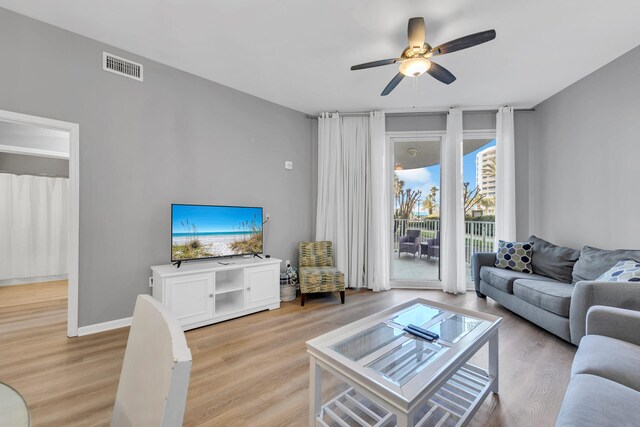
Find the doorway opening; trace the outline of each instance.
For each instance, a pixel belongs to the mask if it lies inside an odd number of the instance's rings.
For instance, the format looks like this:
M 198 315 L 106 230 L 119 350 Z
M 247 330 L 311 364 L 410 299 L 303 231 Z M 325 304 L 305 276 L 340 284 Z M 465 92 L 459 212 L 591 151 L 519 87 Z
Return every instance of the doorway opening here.
M 77 336 L 78 325 L 79 197 L 78 168 L 79 128 L 76 124 L 0 110 L 0 206 L 0 233 L 4 236 L 0 246 L 0 292 L 2 296 L 2 307 L 66 300 L 67 322 L 67 336 Z

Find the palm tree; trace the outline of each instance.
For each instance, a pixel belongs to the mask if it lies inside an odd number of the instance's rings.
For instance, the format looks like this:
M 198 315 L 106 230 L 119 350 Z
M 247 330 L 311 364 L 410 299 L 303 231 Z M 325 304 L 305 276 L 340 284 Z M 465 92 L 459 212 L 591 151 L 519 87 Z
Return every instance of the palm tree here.
M 434 186 L 430 188 L 430 192 L 423 201 L 422 206 L 425 210 L 427 210 L 430 217 L 438 206 L 437 199 L 437 192 L 440 190 Z

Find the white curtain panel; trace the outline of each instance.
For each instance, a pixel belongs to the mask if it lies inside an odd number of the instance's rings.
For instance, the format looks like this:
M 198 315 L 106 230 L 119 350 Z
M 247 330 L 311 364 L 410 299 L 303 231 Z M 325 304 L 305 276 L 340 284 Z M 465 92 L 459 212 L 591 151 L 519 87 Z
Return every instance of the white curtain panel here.
M 515 194 L 515 152 L 514 129 L 514 115 L 512 107 L 500 107 L 497 113 L 496 130 L 496 196 L 495 219 L 495 241 L 501 240 L 510 241 L 516 240 L 516 217 Z
M 0 280 L 9 279 L 63 275 L 68 273 L 68 179 L 31 176 L 27 175 L 18 176 L 12 174 L 0 173 L 0 254 Z
M 346 226 L 342 215 L 337 214 L 343 211 L 343 203 L 342 180 L 340 118 L 338 114 L 322 113 L 318 120 L 318 186 L 316 228 L 316 241 L 328 240 L 333 242 L 334 255 L 336 266 L 342 269 L 347 265 L 341 255 L 346 254 L 346 250 L 339 245 L 344 244 L 344 240 L 340 238 L 340 243 L 336 241 L 340 236 L 345 236 Z
M 366 187 L 366 170 L 369 148 L 369 118 L 365 116 L 342 117 L 342 135 L 341 139 L 342 157 L 342 180 L 343 212 L 338 214 L 342 214 L 346 227 L 345 238 L 339 239 L 342 262 L 346 264 L 343 270 L 345 274 L 345 282 L 351 287 L 362 287 L 366 285 L 364 280 L 366 260 L 367 236 Z
M 391 190 L 391 148 L 386 139 L 385 116 L 382 112 L 373 112 L 369 114 L 370 142 L 370 159 L 367 171 L 368 195 L 367 199 L 368 221 L 368 239 L 366 271 L 366 280 L 369 288 L 378 291 L 390 289 L 390 274 L 389 270 L 391 249 L 391 216 L 390 212 Z
M 384 179 L 377 163 L 372 169 L 372 159 L 381 164 L 388 160 L 388 154 L 384 154 L 385 146 L 384 114 L 376 113 L 369 116 L 341 117 L 337 114 L 324 113 L 319 117 L 318 130 L 318 191 L 316 229 L 316 240 L 329 240 L 333 242 L 336 267 L 345 274 L 345 284 L 349 287 L 367 287 L 378 290 L 388 289 L 388 272 L 389 254 L 382 251 L 391 244 L 382 241 L 389 237 L 388 205 L 384 206 L 385 212 L 372 214 L 372 198 L 376 206 L 383 204 L 383 199 L 388 197 L 388 183 L 380 183 Z M 379 224 L 385 220 L 385 214 L 388 222 L 377 229 L 372 223 Z M 373 253 L 368 253 L 374 246 L 370 239 L 375 240 L 378 245 Z
M 465 243 L 463 184 L 463 171 L 462 167 L 463 155 L 463 134 L 462 113 L 461 109 L 453 108 L 448 112 L 446 135 L 444 141 L 442 154 L 441 215 L 441 239 L 440 243 L 441 267 L 441 277 L 443 291 L 456 294 L 466 292 L 465 263 L 464 247 Z

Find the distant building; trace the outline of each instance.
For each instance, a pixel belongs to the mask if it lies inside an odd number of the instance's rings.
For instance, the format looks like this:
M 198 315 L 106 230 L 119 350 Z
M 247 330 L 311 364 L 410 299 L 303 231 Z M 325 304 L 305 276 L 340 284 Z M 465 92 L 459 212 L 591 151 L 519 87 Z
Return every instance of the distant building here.
M 496 192 L 496 180 L 495 173 L 488 172 L 486 169 L 489 164 L 495 165 L 496 159 L 496 147 L 492 146 L 481 151 L 476 156 L 476 186 L 480 189 L 480 193 L 486 198 L 493 199 L 495 202 Z M 487 209 L 486 215 L 495 215 L 495 207 L 492 206 Z

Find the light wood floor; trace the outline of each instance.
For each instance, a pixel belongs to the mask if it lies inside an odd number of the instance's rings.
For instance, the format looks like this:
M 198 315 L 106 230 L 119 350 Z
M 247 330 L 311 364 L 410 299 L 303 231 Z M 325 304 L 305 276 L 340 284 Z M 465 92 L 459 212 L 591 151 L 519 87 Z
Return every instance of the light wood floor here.
M 575 352 L 574 347 L 504 309 L 490 300 L 478 300 L 474 293 L 455 296 L 436 291 L 395 290 L 378 294 L 367 291 L 347 291 L 347 305 L 340 305 L 338 296 L 309 298 L 304 308 L 298 302 L 283 303 L 281 309 L 256 314 L 187 332 L 187 339 L 194 357 L 184 426 L 302 426 L 306 424 L 308 408 L 308 361 L 304 341 L 368 315 L 418 296 L 447 303 L 497 314 L 504 318 L 500 333 L 500 396 L 489 396 L 472 421 L 471 426 L 553 426 L 569 379 L 570 366 Z M 31 410 L 34 426 L 103 426 L 109 423 L 128 332 L 128 328 L 72 339 L 66 337 L 66 302 L 64 298 L 37 298 L 29 304 L 15 296 L 19 304 L 1 304 L 6 294 L 0 288 L 0 380 L 13 386 L 23 394 Z M 486 348 L 476 358 L 486 363 Z

